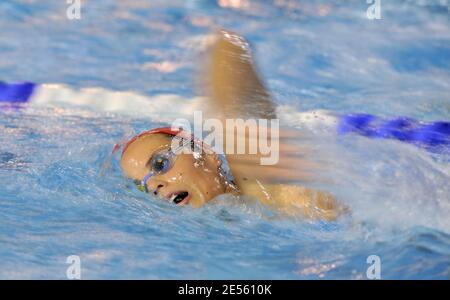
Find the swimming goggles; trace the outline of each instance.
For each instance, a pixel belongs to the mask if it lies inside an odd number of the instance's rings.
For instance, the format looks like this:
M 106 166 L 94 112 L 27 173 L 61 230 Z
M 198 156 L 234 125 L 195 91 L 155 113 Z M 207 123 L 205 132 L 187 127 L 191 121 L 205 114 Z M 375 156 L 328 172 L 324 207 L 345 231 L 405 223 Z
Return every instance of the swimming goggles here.
M 181 139 L 179 145 L 175 150 L 170 148 L 161 150 L 154 153 L 149 160 L 147 164 L 150 170 L 144 177 L 139 183 L 139 181 L 135 182 L 139 190 L 148 193 L 149 191 L 147 184 L 148 180 L 153 176 L 163 174 L 168 172 L 173 166 L 182 149 L 186 147 L 189 147 L 194 150 L 193 154 L 196 161 L 200 161 L 202 158 L 201 149 L 191 141 L 188 141 Z
M 150 170 L 144 177 L 141 181 L 134 181 L 137 187 L 140 191 L 148 193 L 149 191 L 147 184 L 148 180 L 153 176 L 163 174 L 169 171 L 173 166 L 178 155 L 170 149 L 166 149 L 153 154 L 148 163 L 149 168 Z

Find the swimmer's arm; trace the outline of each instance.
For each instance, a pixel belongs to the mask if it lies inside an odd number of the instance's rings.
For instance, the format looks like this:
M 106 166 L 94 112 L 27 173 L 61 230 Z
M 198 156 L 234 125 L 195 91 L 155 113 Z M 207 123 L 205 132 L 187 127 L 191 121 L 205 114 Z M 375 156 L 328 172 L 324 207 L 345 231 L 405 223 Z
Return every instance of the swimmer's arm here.
M 249 181 L 245 183 L 241 183 L 240 187 L 241 193 L 247 196 L 254 197 L 261 201 L 263 204 L 292 216 L 300 216 L 312 219 L 321 219 L 331 221 L 343 214 L 348 210 L 345 206 L 341 205 L 336 201 L 335 197 L 328 193 L 309 188 L 292 185 L 282 184 L 263 184 L 257 181 Z
M 303 181 L 304 182 L 317 181 L 317 174 L 321 172 L 322 166 L 318 163 L 308 158 L 315 156 L 313 149 L 298 144 L 298 140 L 302 140 L 300 132 L 280 130 L 278 142 L 278 146 L 276 148 L 269 139 L 263 143 L 271 145 L 269 154 L 263 154 L 258 151 L 254 154 L 248 154 L 226 153 L 226 158 L 232 174 L 238 180 L 244 178 L 257 179 L 266 183 L 283 183 Z M 258 145 L 262 143 L 260 140 L 253 141 L 246 133 L 244 141 Z M 236 141 L 242 136 L 234 135 Z
M 258 198 L 266 205 L 279 207 L 287 212 L 301 211 L 305 216 L 333 220 L 339 215 L 335 198 L 329 194 L 311 189 L 288 185 L 279 183 L 299 180 L 306 181 L 316 177 L 310 171 L 318 171 L 318 166 L 302 158 L 307 156 L 309 151 L 289 143 L 288 139 L 299 139 L 298 132 L 281 131 L 279 136 L 280 140 L 279 159 L 276 165 L 260 165 L 261 154 L 239 154 L 227 153 L 227 160 L 236 183 L 242 194 Z M 205 117 L 220 118 L 223 122 L 226 118 L 276 119 L 276 110 L 270 94 L 256 71 L 249 45 L 243 38 L 232 32 L 220 31 L 216 36 L 215 41 L 210 49 L 208 61 L 201 79 L 208 100 L 205 104 Z M 224 128 L 226 133 L 228 128 Z
M 221 30 L 216 35 L 213 43 L 209 50 L 200 82 L 202 82 L 207 101 L 204 106 L 204 117 L 216 118 L 220 119 L 226 124 L 225 119 L 234 119 L 238 118 L 249 119 L 276 119 L 276 109 L 269 92 L 259 75 L 255 66 L 249 45 L 243 37 L 229 31 Z M 284 129 L 276 133 L 279 138 L 279 149 L 272 146 L 270 136 L 267 141 L 271 146 L 271 156 L 276 154 L 279 158 L 275 165 L 262 165 L 260 160 L 264 157 L 260 153 L 252 154 L 248 152 L 244 155 L 238 154 L 234 151 L 227 151 L 227 137 L 222 141 L 232 175 L 243 177 L 255 177 L 268 183 L 279 183 L 296 180 L 308 181 L 315 178 L 313 172 L 318 171 L 319 167 L 309 160 L 303 159 L 309 155 L 310 150 L 297 146 L 289 140 L 301 141 L 301 132 Z M 260 140 L 251 141 L 246 131 L 244 138 L 235 131 L 234 142 L 241 138 L 250 143 L 259 145 Z M 233 126 L 229 128 L 225 126 L 224 131 L 224 137 L 235 130 Z M 269 129 L 268 135 L 272 134 Z

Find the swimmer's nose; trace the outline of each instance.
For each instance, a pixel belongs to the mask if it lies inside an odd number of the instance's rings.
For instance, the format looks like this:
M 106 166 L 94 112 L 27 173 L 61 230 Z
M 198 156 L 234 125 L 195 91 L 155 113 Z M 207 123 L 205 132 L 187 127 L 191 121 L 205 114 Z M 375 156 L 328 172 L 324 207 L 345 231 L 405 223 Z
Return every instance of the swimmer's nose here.
M 164 182 L 156 180 L 150 180 L 147 182 L 147 186 L 150 192 L 151 192 L 155 195 L 159 195 L 158 194 L 160 190 L 160 189 L 164 188 L 166 184 Z
M 156 195 L 157 195 L 160 188 L 164 187 L 163 186 L 162 184 L 159 184 L 153 192 L 155 196 Z

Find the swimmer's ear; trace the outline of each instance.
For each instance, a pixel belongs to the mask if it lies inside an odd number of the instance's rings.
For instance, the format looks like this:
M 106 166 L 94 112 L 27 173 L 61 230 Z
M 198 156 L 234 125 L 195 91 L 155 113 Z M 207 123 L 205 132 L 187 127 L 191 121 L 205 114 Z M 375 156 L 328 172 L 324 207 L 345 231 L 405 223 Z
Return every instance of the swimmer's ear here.
M 201 81 L 205 90 L 208 99 L 206 115 L 215 118 L 272 119 L 276 118 L 275 109 L 272 100 L 268 91 L 259 77 L 254 65 L 249 44 L 244 38 L 230 31 L 222 30 L 217 33 L 215 41 L 209 51 L 209 58 L 207 61 Z

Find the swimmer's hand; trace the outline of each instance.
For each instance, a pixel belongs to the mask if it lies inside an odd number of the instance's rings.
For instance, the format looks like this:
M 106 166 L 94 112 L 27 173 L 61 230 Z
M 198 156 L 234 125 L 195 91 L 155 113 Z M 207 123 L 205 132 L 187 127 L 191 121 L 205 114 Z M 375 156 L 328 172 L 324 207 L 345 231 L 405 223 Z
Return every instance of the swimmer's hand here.
M 225 119 L 228 118 L 236 119 L 237 118 L 272 119 L 276 118 L 276 112 L 270 95 L 257 73 L 249 44 L 244 38 L 235 33 L 226 30 L 222 30 L 216 33 L 214 44 L 209 49 L 208 57 L 200 81 L 202 85 L 203 92 L 208 96 L 208 100 L 205 104 L 205 113 L 208 117 Z

